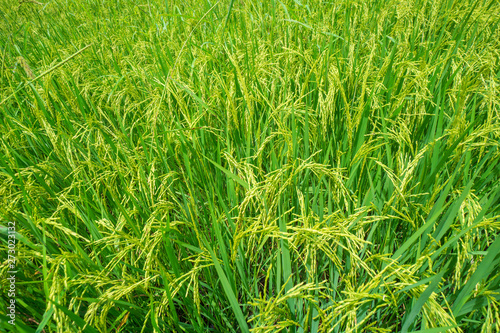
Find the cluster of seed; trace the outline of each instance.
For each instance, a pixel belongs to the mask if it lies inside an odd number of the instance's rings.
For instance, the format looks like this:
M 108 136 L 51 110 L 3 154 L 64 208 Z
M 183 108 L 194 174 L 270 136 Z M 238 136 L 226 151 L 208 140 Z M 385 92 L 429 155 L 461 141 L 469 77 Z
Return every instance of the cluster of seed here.
M 17 63 L 21 65 L 21 66 L 24 70 L 26 74 L 30 79 L 34 79 L 35 77 L 33 73 L 26 60 L 21 56 L 20 56 L 18 57 L 17 58 Z

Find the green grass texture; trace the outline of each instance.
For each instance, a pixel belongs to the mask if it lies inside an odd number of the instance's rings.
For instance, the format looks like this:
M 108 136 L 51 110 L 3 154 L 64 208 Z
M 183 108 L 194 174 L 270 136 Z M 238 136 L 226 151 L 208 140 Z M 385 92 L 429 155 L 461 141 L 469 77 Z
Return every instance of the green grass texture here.
M 351 332 L 500 332 L 500 2 L 496 0 L 177 0 L 0 0 L 0 332 L 55 332 L 253 332 L 328 333 Z M 16 327 L 8 323 L 8 259 L 9 221 L 16 224 Z

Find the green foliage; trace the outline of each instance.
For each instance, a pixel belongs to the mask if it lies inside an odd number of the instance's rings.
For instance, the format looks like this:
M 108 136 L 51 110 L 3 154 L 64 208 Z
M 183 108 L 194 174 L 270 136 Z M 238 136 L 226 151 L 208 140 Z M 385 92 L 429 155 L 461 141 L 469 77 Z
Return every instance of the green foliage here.
M 3 259 L 0 271 L 2 290 L 7 287 L 7 221 L 17 222 L 17 329 L 28 332 L 351 332 L 500 332 L 500 122 L 500 3 L 495 0 L 314 1 L 310 0 L 236 1 L 137 1 L 57 0 L 45 2 L 0 0 L 0 245 Z M 0 329 L 10 329 L 5 319 L 8 296 L 0 297 Z

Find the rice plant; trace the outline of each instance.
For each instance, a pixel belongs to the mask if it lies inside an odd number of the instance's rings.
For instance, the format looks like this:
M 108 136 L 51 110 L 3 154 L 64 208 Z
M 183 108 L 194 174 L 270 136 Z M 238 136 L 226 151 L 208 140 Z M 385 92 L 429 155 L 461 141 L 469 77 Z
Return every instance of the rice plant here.
M 0 330 L 24 332 L 492 332 L 500 332 L 500 1 L 494 0 L 282 0 L 260 1 L 61 0 L 25 1 L 0 0 L 0 237 L 1 265 Z M 9 239 L 15 222 L 16 272 L 15 299 L 6 292 L 10 287 Z M 14 327 L 8 308 L 12 299 L 16 302 Z

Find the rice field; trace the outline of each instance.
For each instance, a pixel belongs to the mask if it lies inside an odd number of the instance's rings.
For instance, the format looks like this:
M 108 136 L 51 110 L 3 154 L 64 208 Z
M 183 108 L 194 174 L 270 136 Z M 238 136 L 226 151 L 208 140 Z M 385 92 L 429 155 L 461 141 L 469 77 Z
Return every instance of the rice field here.
M 272 0 L 268 1 L 222 0 L 79 0 L 0 0 L 0 286 L 0 332 L 315 332 L 500 332 L 500 2 L 496 0 Z

